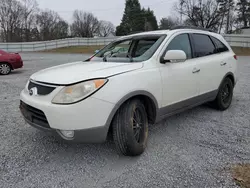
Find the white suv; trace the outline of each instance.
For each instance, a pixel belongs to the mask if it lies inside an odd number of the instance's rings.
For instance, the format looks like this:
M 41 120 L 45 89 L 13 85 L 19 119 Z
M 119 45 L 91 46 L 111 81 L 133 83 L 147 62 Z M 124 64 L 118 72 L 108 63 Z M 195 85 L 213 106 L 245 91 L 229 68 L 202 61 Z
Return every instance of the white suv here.
M 112 133 L 117 148 L 122 154 L 131 156 L 140 155 L 145 149 L 148 138 L 148 124 L 154 124 L 167 117 L 193 107 L 209 102 L 219 110 L 226 110 L 231 104 L 234 88 L 237 81 L 237 57 L 221 35 L 208 31 L 196 29 L 181 28 L 163 31 L 155 31 L 136 34 L 119 38 L 102 49 L 93 56 L 85 61 L 81 61 L 49 68 L 38 72 L 32 75 L 25 88 L 21 93 L 20 109 L 26 121 L 34 127 L 54 132 L 65 140 L 88 143 L 105 142 L 108 133 Z M 112 52 L 116 48 L 124 48 L 118 52 Z

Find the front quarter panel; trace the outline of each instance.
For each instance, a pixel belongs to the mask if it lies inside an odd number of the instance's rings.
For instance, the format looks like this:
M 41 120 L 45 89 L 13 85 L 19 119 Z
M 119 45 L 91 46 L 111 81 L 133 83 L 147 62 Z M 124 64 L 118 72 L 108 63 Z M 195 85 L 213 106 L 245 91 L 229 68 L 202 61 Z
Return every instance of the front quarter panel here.
M 161 79 L 159 71 L 159 69 L 155 67 L 153 68 L 145 68 L 138 70 L 114 76 L 109 78 L 109 82 L 95 94 L 92 97 L 103 100 L 107 101 L 116 105 L 120 100 L 126 96 L 127 96 L 132 93 L 147 93 L 153 97 L 155 98 L 153 100 L 158 104 L 155 104 L 159 107 L 160 107 L 162 98 L 162 94 Z

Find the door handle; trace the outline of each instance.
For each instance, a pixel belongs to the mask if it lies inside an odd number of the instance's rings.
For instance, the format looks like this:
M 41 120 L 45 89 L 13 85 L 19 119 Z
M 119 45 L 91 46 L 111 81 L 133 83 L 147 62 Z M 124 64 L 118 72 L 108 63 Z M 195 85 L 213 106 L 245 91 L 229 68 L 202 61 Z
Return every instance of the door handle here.
M 219 65 L 224 66 L 228 64 L 225 62 L 221 62 L 221 64 Z
M 200 69 L 194 68 L 192 72 L 195 73 L 199 73 L 200 71 Z

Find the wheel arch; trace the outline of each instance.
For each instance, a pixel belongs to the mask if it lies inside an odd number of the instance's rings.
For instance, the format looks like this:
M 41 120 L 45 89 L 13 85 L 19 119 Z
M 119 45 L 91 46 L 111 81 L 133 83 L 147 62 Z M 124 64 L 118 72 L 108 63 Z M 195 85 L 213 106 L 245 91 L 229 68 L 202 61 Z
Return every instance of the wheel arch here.
M 221 85 L 225 79 L 226 78 L 232 79 L 231 80 L 233 84 L 234 87 L 236 84 L 236 80 L 234 74 L 232 72 L 228 72 L 223 78 L 219 86 L 219 89 Z
M 0 62 L 0 64 L 8 64 L 11 68 L 11 70 L 14 70 L 12 65 L 8 62 Z
M 156 99 L 151 93 L 146 91 L 141 90 L 139 91 L 135 91 L 128 94 L 121 98 L 117 103 L 111 112 L 106 123 L 106 126 L 109 126 L 109 129 L 112 127 L 110 126 L 115 115 L 119 108 L 125 103 L 129 100 L 134 99 L 132 98 L 137 98 L 141 100 L 145 106 L 149 122 L 150 123 L 155 123 L 157 116 L 158 107 L 158 103 Z

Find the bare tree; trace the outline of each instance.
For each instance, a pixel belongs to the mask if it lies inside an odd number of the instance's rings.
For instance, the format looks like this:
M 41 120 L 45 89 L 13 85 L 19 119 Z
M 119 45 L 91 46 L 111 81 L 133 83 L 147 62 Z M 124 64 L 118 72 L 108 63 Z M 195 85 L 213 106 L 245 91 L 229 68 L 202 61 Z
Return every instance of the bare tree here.
M 170 16 L 166 18 L 162 18 L 160 21 L 160 29 L 169 29 L 180 24 L 180 22 L 178 18 L 175 18 Z
M 237 5 L 238 17 L 238 21 L 243 23 L 244 27 L 248 27 L 249 26 L 250 14 L 250 4 L 249 0 L 237 0 L 237 4 L 235 5 Z
M 239 24 L 237 19 L 237 15 L 233 13 L 230 13 L 229 21 L 230 19 L 229 25 L 228 34 L 232 33 L 234 30 L 237 30 L 241 28 Z
M 21 3 L 23 7 L 23 25 L 22 27 L 24 31 L 24 35 L 25 41 L 30 41 L 31 39 L 31 30 L 35 28 L 35 14 L 38 10 L 38 4 L 36 0 L 21 0 Z
M 67 22 L 61 19 L 55 24 L 54 33 L 54 38 L 59 39 L 66 38 L 68 36 L 68 32 L 69 26 Z
M 220 22 L 222 15 L 221 16 L 221 11 L 219 11 L 219 2 L 215 0 L 180 0 L 181 6 L 180 5 L 180 4 L 176 6 L 176 10 L 187 18 L 187 22 L 193 25 L 198 27 L 209 28 L 217 30 L 219 27 Z
M 38 14 L 37 15 L 37 19 L 36 17 L 38 28 L 39 28 L 41 40 L 51 40 L 53 37 L 52 32 L 53 34 L 53 28 L 54 28 L 56 23 L 57 23 L 58 18 L 58 14 L 55 12 L 50 10 L 46 10 L 44 11 L 43 11 Z
M 43 11 L 38 14 L 36 19 L 39 30 L 41 40 L 51 40 L 60 38 L 67 37 L 68 31 L 68 26 L 67 22 L 62 19 L 56 12 L 50 10 L 46 10 L 44 11 Z
M 71 26 L 71 32 L 73 36 L 80 37 L 93 37 L 95 33 L 96 34 L 100 32 L 99 31 L 100 25 L 98 20 L 92 13 L 82 12 L 84 11 L 75 10 L 73 16 L 73 23 Z
M 219 33 L 221 32 L 223 26 L 225 25 L 225 33 L 228 33 L 230 29 L 230 24 L 232 20 L 233 19 L 231 19 L 234 13 L 235 5 L 234 7 L 235 3 L 234 0 L 217 0 L 219 3 L 219 10 L 221 13 L 222 17 L 220 22 Z
M 115 27 L 112 23 L 108 21 L 103 21 L 103 20 L 99 22 L 100 26 L 99 24 L 99 35 L 102 37 L 106 37 L 110 34 L 115 32 Z
M 0 24 L 3 34 L 2 33 L 3 39 L 3 41 L 10 42 L 15 41 L 19 41 L 18 35 L 17 32 L 19 33 L 20 32 L 22 16 L 23 14 L 23 9 L 19 1 L 13 0 L 1 0 L 0 7 Z
M 34 14 L 37 9 L 37 4 L 35 0 L 19 0 L 21 1 L 13 0 L 1 0 L 0 9 L 0 25 L 2 32 L 2 40 L 10 42 L 15 41 L 15 42 L 22 41 L 30 41 L 31 36 L 30 35 L 31 30 L 35 27 Z

